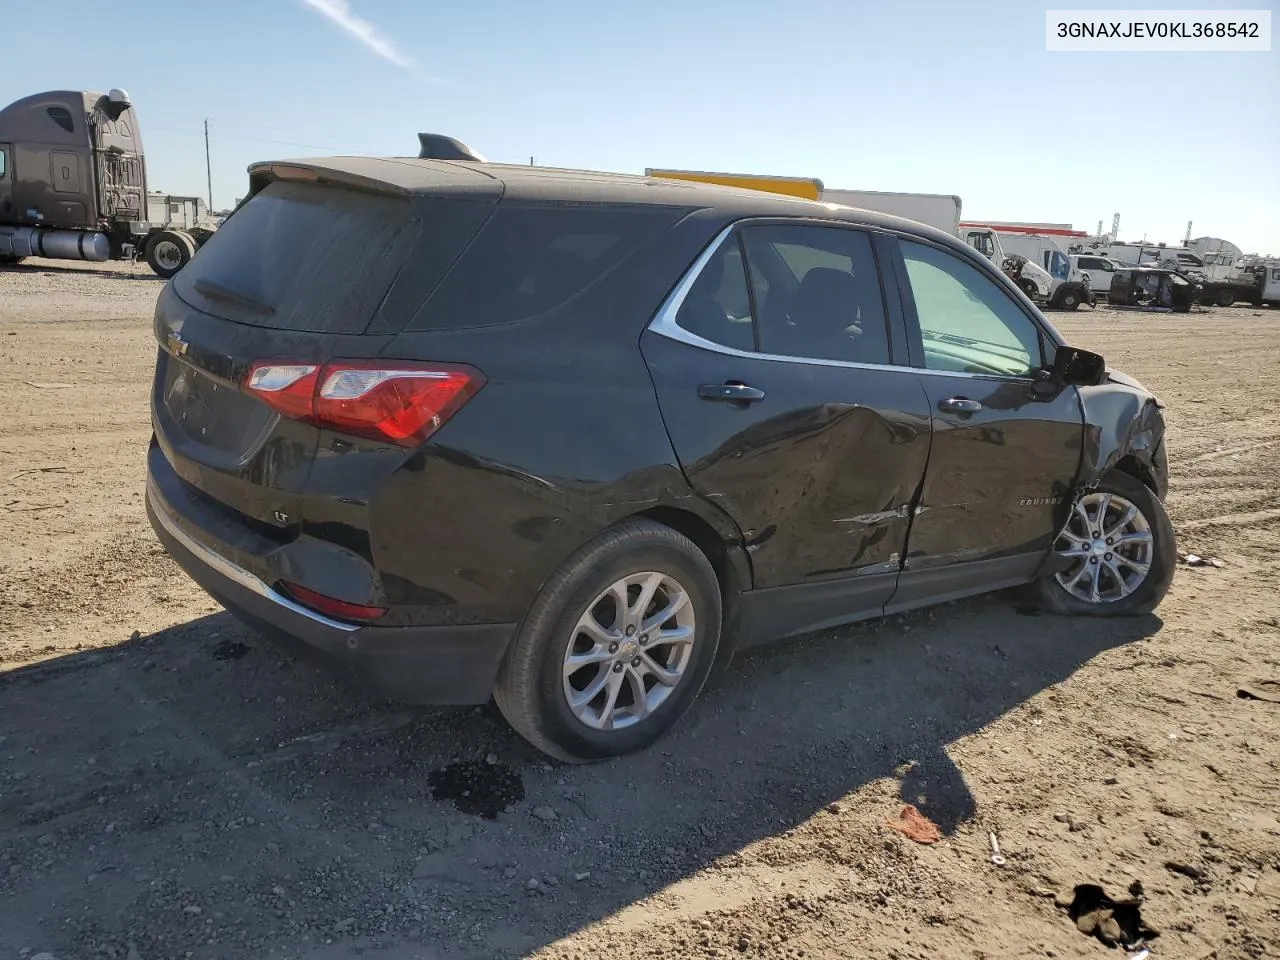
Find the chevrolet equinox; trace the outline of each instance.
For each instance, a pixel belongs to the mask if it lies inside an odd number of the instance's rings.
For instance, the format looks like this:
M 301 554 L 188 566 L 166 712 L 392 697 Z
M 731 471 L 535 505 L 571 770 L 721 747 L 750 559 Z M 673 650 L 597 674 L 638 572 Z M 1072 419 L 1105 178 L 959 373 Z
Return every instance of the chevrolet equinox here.
M 1151 611 L 1170 587 L 1176 552 L 1164 506 L 1167 466 L 1161 405 L 1138 383 L 1064 340 L 1014 284 L 957 239 L 922 224 L 846 207 L 694 183 L 466 161 L 334 158 L 253 165 L 249 198 L 159 295 L 146 507 L 160 541 L 193 579 L 242 620 L 339 663 L 386 696 L 425 704 L 495 702 L 515 729 L 544 752 L 571 762 L 619 755 L 651 744 L 687 711 L 714 665 L 750 644 L 1019 585 L 1044 609 L 1068 615 L 1125 615 Z

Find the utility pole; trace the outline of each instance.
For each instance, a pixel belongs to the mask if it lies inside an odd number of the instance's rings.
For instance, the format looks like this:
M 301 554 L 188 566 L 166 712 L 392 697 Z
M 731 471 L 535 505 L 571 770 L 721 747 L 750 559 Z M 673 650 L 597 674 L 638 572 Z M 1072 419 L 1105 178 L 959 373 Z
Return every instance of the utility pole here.
M 530 164 L 529 164 L 531 167 L 534 166 L 534 162 L 535 158 L 531 154 L 530 159 Z
M 213 210 L 210 155 L 209 142 L 209 127 L 208 118 L 204 119 L 204 132 L 206 151 L 206 164 L 208 195 L 208 210 L 211 215 Z

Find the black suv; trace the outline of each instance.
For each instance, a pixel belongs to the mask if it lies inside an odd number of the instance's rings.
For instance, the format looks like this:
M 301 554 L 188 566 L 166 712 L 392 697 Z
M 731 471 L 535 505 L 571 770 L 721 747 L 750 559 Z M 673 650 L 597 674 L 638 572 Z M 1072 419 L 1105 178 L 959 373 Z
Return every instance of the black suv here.
M 245 621 L 326 654 L 392 697 L 426 703 L 482 703 L 492 695 L 514 728 L 545 752 L 573 761 L 617 755 L 650 744 L 688 709 L 715 663 L 748 644 L 1021 584 L 1057 613 L 1130 614 L 1152 610 L 1170 585 L 1176 548 L 1163 506 L 1166 465 L 1160 404 L 1138 384 L 1069 346 L 1013 284 L 959 240 L 918 223 L 832 205 L 692 183 L 463 161 L 337 158 L 252 166 L 250 197 L 159 296 L 146 506 L 160 540 L 197 582 Z

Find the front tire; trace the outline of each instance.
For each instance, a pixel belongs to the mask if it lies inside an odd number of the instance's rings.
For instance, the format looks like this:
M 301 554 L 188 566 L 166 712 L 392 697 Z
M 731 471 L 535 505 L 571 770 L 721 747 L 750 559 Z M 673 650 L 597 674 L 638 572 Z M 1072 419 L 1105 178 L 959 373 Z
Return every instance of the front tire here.
M 1127 474 L 1112 470 L 1092 491 L 1077 502 L 1056 543 L 1053 551 L 1070 564 L 1059 573 L 1031 584 L 1032 598 L 1044 611 L 1066 615 L 1125 616 L 1148 614 L 1162 601 L 1173 579 L 1177 554 L 1173 530 L 1162 502 L 1147 486 Z
M 1231 307 L 1235 301 L 1235 296 L 1232 291 L 1223 289 L 1217 292 L 1215 300 L 1216 305 L 1220 307 Z
M 650 746 L 681 718 L 702 688 L 714 661 L 721 628 L 721 597 L 714 569 L 695 543 L 674 530 L 649 520 L 630 520 L 610 530 L 579 549 L 548 582 L 533 603 L 502 664 L 494 691 L 496 704 L 513 728 L 538 749 L 563 761 L 582 762 L 623 755 Z

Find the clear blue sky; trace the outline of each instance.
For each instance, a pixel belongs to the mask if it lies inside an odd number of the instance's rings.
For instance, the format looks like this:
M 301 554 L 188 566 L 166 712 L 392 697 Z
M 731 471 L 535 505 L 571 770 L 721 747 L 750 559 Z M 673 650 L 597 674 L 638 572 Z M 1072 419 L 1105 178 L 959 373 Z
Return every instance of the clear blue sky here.
M 205 193 L 203 118 L 210 118 L 215 207 L 229 206 L 246 188 L 245 166 L 254 160 L 333 153 L 416 155 L 418 130 L 451 133 L 495 160 L 633 172 L 659 166 L 819 177 L 831 187 L 959 194 L 966 218 L 1071 222 L 1087 230 L 1121 212 L 1121 238 L 1180 241 L 1189 219 L 1195 235 L 1223 236 L 1249 250 L 1280 254 L 1280 54 L 1064 54 L 1044 51 L 1044 9 L 1068 3 L 815 0 L 625 0 L 455 3 L 442 0 L 218 0 L 211 2 L 60 0 L 56 21 L 75 27 L 51 32 L 52 13 L 42 4 L 6 0 L 0 104 L 43 89 L 124 87 L 139 110 L 152 187 L 175 193 Z M 1128 2 L 1123 8 L 1261 8 L 1275 10 L 1276 0 Z M 375 31 L 360 40 L 353 16 Z

